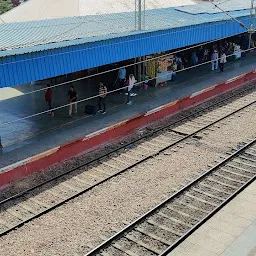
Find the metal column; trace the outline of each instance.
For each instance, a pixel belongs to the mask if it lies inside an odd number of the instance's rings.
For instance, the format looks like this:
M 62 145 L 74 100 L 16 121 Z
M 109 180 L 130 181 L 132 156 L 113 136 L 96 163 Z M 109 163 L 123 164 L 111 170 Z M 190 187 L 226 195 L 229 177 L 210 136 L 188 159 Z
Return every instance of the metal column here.
M 146 0 L 135 0 L 135 30 L 141 30 L 145 29 L 145 16 Z M 142 73 L 143 69 L 144 71 L 143 64 L 139 63 L 141 64 L 135 65 L 135 76 L 136 76 L 138 81 L 140 82 L 142 80 L 141 78 L 143 74 Z M 141 62 L 142 58 L 143 57 L 138 57 L 135 62 Z M 136 67 L 137 65 L 137 69 Z
M 248 49 L 252 48 L 251 47 L 252 34 L 255 32 L 255 17 L 256 19 L 255 14 L 256 16 L 254 5 L 254 0 L 251 0 L 250 16 L 249 32 L 248 30 L 249 36 Z
M 141 30 L 145 29 L 145 9 L 146 5 L 145 1 L 147 0 L 135 0 L 135 30 Z

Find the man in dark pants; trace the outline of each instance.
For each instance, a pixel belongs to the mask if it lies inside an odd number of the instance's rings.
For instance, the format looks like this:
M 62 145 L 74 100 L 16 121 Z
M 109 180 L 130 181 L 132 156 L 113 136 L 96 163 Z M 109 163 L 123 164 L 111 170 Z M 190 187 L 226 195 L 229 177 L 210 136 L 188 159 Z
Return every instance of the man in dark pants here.
M 49 84 L 47 84 L 47 88 L 45 94 L 45 100 L 48 106 L 49 110 L 53 109 L 52 108 L 51 101 L 52 103 L 52 89 L 51 89 Z M 51 112 L 46 113 L 51 115 L 54 116 L 54 115 L 53 111 L 49 111 Z
M 124 85 L 126 78 L 126 69 L 125 68 L 121 68 L 119 71 L 119 88 L 122 88 Z
M 228 61 L 226 59 L 226 55 L 224 52 L 222 53 L 221 54 L 219 68 L 220 66 L 220 72 L 223 72 L 224 70 L 224 64 Z
M 99 109 L 98 112 L 102 112 L 102 114 L 106 114 L 106 99 L 105 101 L 107 93 L 107 88 L 103 83 L 101 80 L 100 84 L 99 91 L 98 105 Z M 103 111 L 102 108 L 102 104 L 103 106 Z
M 74 91 L 74 86 L 71 86 L 69 91 L 68 92 L 68 103 L 70 103 L 69 108 L 69 116 L 73 115 L 72 114 L 73 109 L 74 107 L 74 113 L 77 114 L 77 98 L 78 96 L 75 90 Z

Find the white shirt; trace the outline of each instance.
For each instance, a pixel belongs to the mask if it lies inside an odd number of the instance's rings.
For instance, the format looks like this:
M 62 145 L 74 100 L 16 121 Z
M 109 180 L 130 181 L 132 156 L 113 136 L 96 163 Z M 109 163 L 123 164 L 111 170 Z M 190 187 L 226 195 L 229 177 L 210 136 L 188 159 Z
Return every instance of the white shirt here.
M 128 91 L 132 91 L 131 90 L 136 82 L 135 77 L 133 76 L 130 78 L 129 76 L 129 82 Z
M 224 52 L 221 56 L 220 61 L 220 63 L 226 63 L 227 62 L 226 58 L 226 54 Z

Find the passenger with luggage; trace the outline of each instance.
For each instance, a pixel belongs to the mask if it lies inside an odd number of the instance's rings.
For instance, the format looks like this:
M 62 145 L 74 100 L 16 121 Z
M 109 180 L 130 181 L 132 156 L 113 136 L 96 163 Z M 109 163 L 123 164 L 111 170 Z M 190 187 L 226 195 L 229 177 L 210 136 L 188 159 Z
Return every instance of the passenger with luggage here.
M 68 94 L 68 103 L 73 103 L 69 105 L 69 116 L 71 116 L 73 111 L 73 107 L 74 109 L 74 113 L 77 114 L 77 96 L 78 96 L 76 91 L 74 90 L 74 86 L 71 86 L 69 91 Z
M 102 114 L 106 114 L 106 102 L 107 88 L 101 80 L 99 90 L 98 105 L 99 109 L 98 112 L 102 112 Z M 102 108 L 102 104 L 103 106 L 103 111 Z

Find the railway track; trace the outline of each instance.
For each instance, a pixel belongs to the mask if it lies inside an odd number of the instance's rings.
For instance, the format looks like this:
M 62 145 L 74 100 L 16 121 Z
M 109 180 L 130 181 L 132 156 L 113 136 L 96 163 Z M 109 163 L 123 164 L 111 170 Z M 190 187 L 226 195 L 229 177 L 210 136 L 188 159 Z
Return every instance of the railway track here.
M 98 255 L 105 256 L 156 256 L 166 256 L 192 233 L 226 204 L 232 200 L 237 194 L 256 179 L 256 139 L 254 139 L 241 148 L 230 154 L 229 156 L 182 189 L 133 222 L 91 251 L 85 255 L 92 256 Z
M 212 129 L 216 125 L 229 118 L 244 111 L 248 111 L 255 106 L 255 99 L 256 93 L 254 90 L 245 96 L 236 95 L 207 107 L 164 127 L 157 129 L 146 135 L 105 155 L 84 164 L 56 177 L 50 179 L 27 190 L 6 199 L 0 202 L 0 237 L 30 221 L 60 206 L 70 200 L 84 193 L 110 179 L 132 168 L 164 151 L 197 136 L 201 132 Z M 234 97 L 241 97 L 239 98 L 229 102 Z

